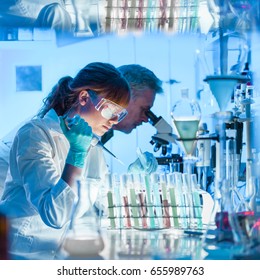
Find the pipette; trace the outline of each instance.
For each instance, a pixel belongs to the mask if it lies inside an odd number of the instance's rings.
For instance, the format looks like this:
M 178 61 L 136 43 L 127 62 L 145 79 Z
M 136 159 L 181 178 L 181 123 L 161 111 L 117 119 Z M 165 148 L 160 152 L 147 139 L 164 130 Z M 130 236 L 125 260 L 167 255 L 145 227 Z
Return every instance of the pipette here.
M 91 141 L 91 147 L 98 146 L 100 147 L 114 158 L 121 164 L 125 166 L 125 164 L 119 159 L 109 150 L 105 147 L 98 137 L 97 135 L 93 134 L 93 137 Z M 68 129 L 70 129 L 70 126 L 75 125 L 77 125 L 80 117 L 79 115 L 75 115 L 70 121 L 70 125 L 69 126 L 67 120 L 68 114 L 67 112 L 63 117 L 63 118 Z
M 118 158 L 109 150 L 106 148 L 95 134 L 93 134 L 93 137 L 91 141 L 91 146 L 98 146 L 100 147 L 114 158 L 121 164 L 125 166 L 125 164 Z
M 145 167 L 146 165 L 146 159 L 140 148 L 141 147 L 137 147 L 136 152 L 142 166 Z

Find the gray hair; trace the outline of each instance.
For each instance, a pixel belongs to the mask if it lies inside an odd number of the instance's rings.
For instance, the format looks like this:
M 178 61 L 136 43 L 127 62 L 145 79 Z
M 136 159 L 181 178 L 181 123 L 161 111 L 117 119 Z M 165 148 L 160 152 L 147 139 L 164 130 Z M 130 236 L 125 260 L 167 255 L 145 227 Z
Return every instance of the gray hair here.
M 123 65 L 117 68 L 122 74 L 125 77 L 129 84 L 132 92 L 132 96 L 135 97 L 142 94 L 142 91 L 149 89 L 155 92 L 156 93 L 163 93 L 162 82 L 153 72 L 145 67 L 142 66 L 137 64 L 130 64 L 126 65 Z

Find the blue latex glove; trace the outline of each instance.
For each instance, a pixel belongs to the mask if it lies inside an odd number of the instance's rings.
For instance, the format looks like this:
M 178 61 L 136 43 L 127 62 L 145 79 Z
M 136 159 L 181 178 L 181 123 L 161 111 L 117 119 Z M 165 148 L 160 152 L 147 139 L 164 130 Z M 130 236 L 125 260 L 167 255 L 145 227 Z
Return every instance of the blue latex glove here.
M 66 162 L 67 163 L 80 168 L 83 168 L 86 156 L 93 136 L 92 129 L 85 120 L 78 115 L 76 115 L 72 118 L 66 117 L 60 117 L 60 125 L 63 132 L 70 144 L 70 149 L 67 157 Z
M 153 155 L 154 154 L 147 152 L 143 152 L 145 153 L 138 153 L 138 159 L 136 159 L 133 163 L 129 165 L 128 170 L 129 173 L 146 173 L 151 174 L 149 173 L 155 172 L 158 166 L 158 163 L 156 159 Z

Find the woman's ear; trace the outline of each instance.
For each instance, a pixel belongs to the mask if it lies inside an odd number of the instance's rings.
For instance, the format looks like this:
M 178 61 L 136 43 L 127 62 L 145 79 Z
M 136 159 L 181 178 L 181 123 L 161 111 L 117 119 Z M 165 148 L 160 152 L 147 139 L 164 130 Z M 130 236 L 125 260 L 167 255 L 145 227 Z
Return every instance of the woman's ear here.
M 89 93 L 85 90 L 84 90 L 80 92 L 79 97 L 79 103 L 81 106 L 85 106 L 89 100 L 90 98 Z

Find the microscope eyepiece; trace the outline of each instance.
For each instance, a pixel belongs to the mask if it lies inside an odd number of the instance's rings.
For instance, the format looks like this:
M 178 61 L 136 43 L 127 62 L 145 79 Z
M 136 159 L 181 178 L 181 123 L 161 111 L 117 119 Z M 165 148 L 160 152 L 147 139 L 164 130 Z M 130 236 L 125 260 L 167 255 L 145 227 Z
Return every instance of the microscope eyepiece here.
M 158 117 L 150 110 L 149 110 L 145 112 L 145 115 L 149 118 L 149 122 L 153 125 L 155 125 L 160 119 L 160 117 Z

